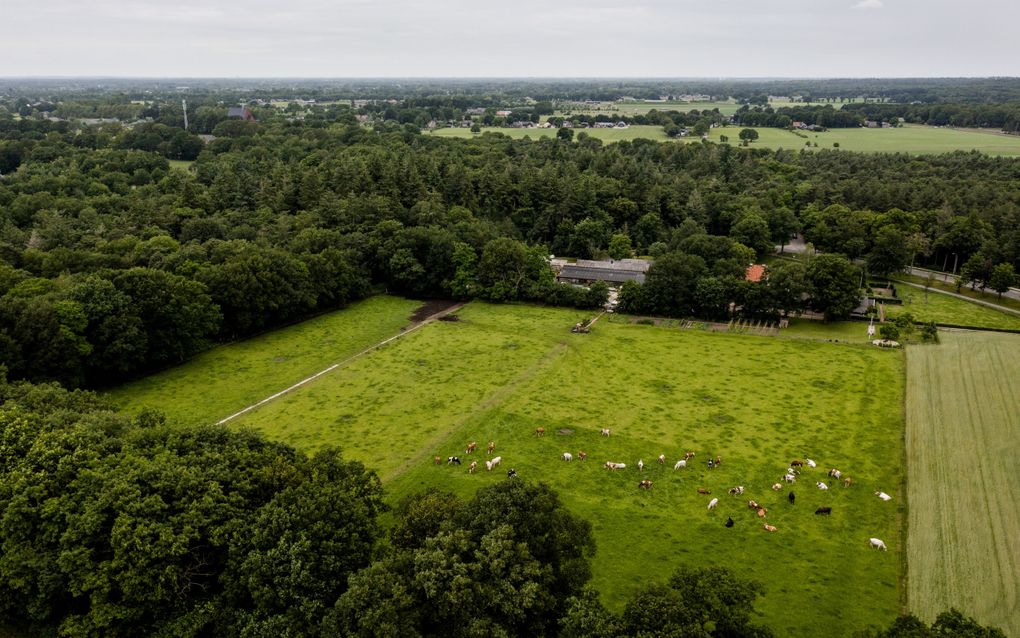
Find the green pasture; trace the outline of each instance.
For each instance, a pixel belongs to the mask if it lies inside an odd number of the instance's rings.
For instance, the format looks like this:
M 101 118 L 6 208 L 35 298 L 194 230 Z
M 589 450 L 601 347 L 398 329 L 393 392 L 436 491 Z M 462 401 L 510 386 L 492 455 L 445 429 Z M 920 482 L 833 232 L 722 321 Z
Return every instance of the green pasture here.
M 645 114 L 652 110 L 665 111 L 677 111 L 683 113 L 687 113 L 692 110 L 709 110 L 718 109 L 722 115 L 733 115 L 742 106 L 733 100 L 724 101 L 646 101 L 620 102 L 604 102 L 585 108 L 565 108 L 566 105 L 559 105 L 555 115 L 576 114 L 594 115 L 603 114 L 615 114 L 631 116 Z M 782 107 L 801 106 L 818 106 L 820 103 L 812 103 L 779 100 L 768 103 L 772 108 L 777 109 Z M 838 110 L 842 104 L 834 104 L 833 107 Z
M 215 422 L 245 407 L 277 392 L 400 331 L 420 302 L 386 296 L 376 296 L 352 305 L 345 309 L 320 316 L 301 323 L 245 340 L 213 348 L 178 366 L 113 389 L 107 394 L 118 406 L 132 413 L 149 406 L 161 410 L 172 423 L 195 424 Z
M 860 152 L 898 152 L 914 154 L 937 154 L 961 150 L 965 151 L 976 150 L 992 155 L 1020 156 L 1020 136 L 1005 135 L 990 131 L 965 130 L 915 125 L 907 125 L 899 128 L 877 129 L 860 128 L 834 129 L 818 133 L 771 128 L 755 128 L 761 137 L 750 145 L 793 150 L 808 149 L 806 142 L 817 143 L 819 149 L 832 149 L 834 143 L 838 143 L 841 150 Z M 734 125 L 712 129 L 710 139 L 719 141 L 719 135 L 728 135 L 730 144 L 739 144 L 738 135 L 742 127 Z
M 559 491 L 571 509 L 592 522 L 598 544 L 593 583 L 616 610 L 639 585 L 666 577 L 677 564 L 721 564 L 765 584 L 765 596 L 758 604 L 763 619 L 781 635 L 802 634 L 823 625 L 845 635 L 868 625 L 887 625 L 900 609 L 904 502 L 901 490 L 903 353 L 821 341 L 742 336 L 599 321 L 589 335 L 572 335 L 568 328 L 585 315 L 577 311 L 521 306 L 496 306 L 473 302 L 459 312 L 460 322 L 437 322 L 385 346 L 237 420 L 237 427 L 252 427 L 307 450 L 334 444 L 381 473 L 392 502 L 433 485 L 468 496 L 480 486 L 505 479 L 505 470 L 513 466 L 523 479 L 545 481 Z M 819 462 L 794 485 L 796 505 L 786 501 L 790 486 L 778 492 L 770 489 L 793 459 L 807 456 Z M 482 447 L 494 440 L 504 463 L 494 472 L 467 473 L 467 462 L 486 459 L 485 453 L 463 454 L 472 439 Z M 839 467 L 857 481 L 849 490 L 835 484 L 825 493 L 813 487 L 828 467 Z M 770 535 L 745 502 L 755 498 L 769 509 L 767 520 L 779 530 Z M 688 469 L 674 472 L 671 465 L 687 449 L 698 453 Z M 464 466 L 433 465 L 432 457 L 462 456 Z M 870 550 L 868 537 L 884 538 L 890 552 Z M 563 462 L 561 454 L 588 451 L 588 461 Z M 707 470 L 704 460 L 718 454 L 724 459 L 721 469 Z M 601 467 L 608 460 L 629 464 L 615 473 Z M 871 494 L 879 488 L 895 496 L 886 504 Z M 815 507 L 832 505 L 832 517 L 814 516 Z M 745 485 L 744 496 L 729 496 L 726 489 Z M 637 489 L 641 478 L 655 482 L 651 491 Z M 713 495 L 721 499 L 717 510 L 705 509 Z M 731 530 L 722 525 L 729 515 L 737 522 Z M 696 487 L 710 488 L 712 496 L 698 495 Z M 610 438 L 598 435 L 602 426 L 612 429 Z M 654 462 L 659 453 L 667 456 L 666 466 Z
M 997 625 L 1009 636 L 1020 636 L 1020 473 L 1020 451 L 1017 434 L 1020 430 L 1020 398 L 1015 387 L 1020 375 L 1020 336 L 980 332 L 940 331 L 940 346 L 911 347 L 907 349 L 906 444 L 909 472 L 909 526 L 907 596 L 910 610 L 930 622 L 939 611 L 954 606 L 984 624 Z
M 592 128 L 584 129 L 580 128 L 574 129 L 575 137 L 582 132 L 608 143 L 638 139 L 648 139 L 665 141 L 670 139 L 660 126 L 635 125 L 625 129 L 600 129 Z M 556 136 L 557 129 L 551 128 L 543 129 L 539 128 L 525 129 L 494 127 L 482 127 L 482 133 L 473 133 L 467 128 L 447 128 L 437 129 L 428 134 L 438 137 L 467 138 L 477 137 L 487 132 L 500 133 L 515 139 L 522 139 L 526 137 L 537 139 Z
M 991 303 L 1011 309 L 1020 311 L 1020 301 L 1009 297 L 1000 297 L 995 293 L 988 290 L 983 291 L 979 288 L 972 289 L 968 286 L 963 286 L 957 291 L 954 281 L 954 276 L 940 273 L 931 281 L 931 288 L 961 295 L 972 299 Z M 902 273 L 897 273 L 891 276 L 891 280 L 912 282 L 923 286 L 926 282 L 926 277 Z
M 170 167 L 182 170 L 188 170 L 194 162 L 193 160 L 168 160 Z
M 885 304 L 886 317 L 893 317 L 908 312 L 918 321 L 961 326 L 1010 330 L 1020 330 L 1020 315 L 1011 314 L 934 291 L 930 291 L 926 294 L 924 290 L 908 286 L 897 286 L 897 293 L 904 303 L 900 305 Z

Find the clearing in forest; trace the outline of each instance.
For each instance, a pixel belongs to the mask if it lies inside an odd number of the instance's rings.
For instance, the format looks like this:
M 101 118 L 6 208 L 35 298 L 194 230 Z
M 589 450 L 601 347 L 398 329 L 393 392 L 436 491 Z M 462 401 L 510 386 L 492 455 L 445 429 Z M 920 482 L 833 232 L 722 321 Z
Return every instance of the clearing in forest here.
M 908 599 L 910 610 L 929 621 L 940 611 L 953 605 L 982 623 L 999 626 L 1010 636 L 1020 636 L 1020 472 L 1020 395 L 1016 392 L 1020 373 L 1020 336 L 989 333 L 943 331 L 940 346 L 907 348 L 907 420 L 906 441 L 909 475 Z
M 570 327 L 586 316 L 578 311 L 515 305 L 499 306 L 473 302 L 458 312 L 458 321 L 434 322 L 236 420 L 236 427 L 251 427 L 307 450 L 333 444 L 380 473 L 392 502 L 434 485 L 469 497 L 478 487 L 506 479 L 506 470 L 513 467 L 523 479 L 548 482 L 575 512 L 592 522 L 598 546 L 593 583 L 616 610 L 641 585 L 666 578 L 677 564 L 722 564 L 766 586 L 758 608 L 779 635 L 809 634 L 824 625 L 846 635 L 869 625 L 887 625 L 900 610 L 903 542 L 902 439 L 903 354 L 862 346 L 695 331 L 600 321 L 589 335 L 570 334 Z M 793 460 L 810 457 L 819 464 L 779 491 L 771 490 Z M 504 463 L 492 473 L 484 471 L 485 445 L 494 440 Z M 825 475 L 832 466 L 855 478 L 849 489 Z M 685 451 L 697 452 L 686 469 L 674 471 L 673 465 Z M 764 520 L 746 506 L 750 498 L 769 508 Z M 885 539 L 889 552 L 870 549 L 868 537 Z M 622 471 L 604 469 L 606 460 L 628 464 Z M 723 466 L 708 470 L 706 459 L 720 455 Z M 727 489 L 741 484 L 746 489 L 742 496 L 728 496 Z M 816 507 L 832 506 L 832 516 L 815 516 Z M 467 442 L 478 441 L 479 453 L 465 454 Z M 893 495 L 891 503 L 874 497 L 876 489 Z M 637 489 L 641 479 L 654 481 L 652 490 Z M 463 466 L 445 464 L 451 455 L 461 456 Z M 721 500 L 716 510 L 706 510 L 713 495 Z M 466 472 L 472 459 L 481 466 L 476 474 Z M 771 534 L 761 528 L 765 520 L 779 529 Z M 819 480 L 831 486 L 824 493 L 814 485 Z M 575 459 L 582 449 L 590 455 L 586 462 Z M 564 451 L 576 456 L 573 462 L 562 461 Z M 723 525 L 729 516 L 737 522 L 730 530 Z M 786 497 L 796 491 L 795 505 Z

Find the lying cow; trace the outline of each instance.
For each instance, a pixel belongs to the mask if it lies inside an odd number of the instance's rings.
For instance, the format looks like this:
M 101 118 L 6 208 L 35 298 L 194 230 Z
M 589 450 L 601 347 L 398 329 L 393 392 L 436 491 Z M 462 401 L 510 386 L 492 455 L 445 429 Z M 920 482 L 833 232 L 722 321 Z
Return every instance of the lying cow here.
M 874 494 L 884 501 L 890 501 L 892 497 L 884 492 L 878 491 Z
M 644 489 L 651 489 L 652 487 L 652 481 L 648 480 L 641 480 L 639 483 L 639 488 Z
M 815 511 L 815 515 L 830 515 L 832 510 L 830 506 L 819 506 Z
M 764 524 L 764 529 L 769 532 L 776 532 L 777 528 L 775 526 L 768 524 Z
M 820 490 L 828 490 L 828 486 L 823 482 L 817 482 L 816 485 Z
M 697 489 L 697 493 L 707 495 L 711 494 L 711 492 L 708 488 L 698 487 Z
M 734 495 L 740 495 L 744 493 L 744 487 L 742 486 L 738 486 L 731 488 L 728 490 L 729 494 Z
M 837 479 L 841 478 L 842 472 L 837 469 L 834 468 L 829 470 L 828 475 L 829 476 Z
M 776 483 L 771 486 L 772 489 L 776 491 L 780 491 L 783 487 L 781 483 Z

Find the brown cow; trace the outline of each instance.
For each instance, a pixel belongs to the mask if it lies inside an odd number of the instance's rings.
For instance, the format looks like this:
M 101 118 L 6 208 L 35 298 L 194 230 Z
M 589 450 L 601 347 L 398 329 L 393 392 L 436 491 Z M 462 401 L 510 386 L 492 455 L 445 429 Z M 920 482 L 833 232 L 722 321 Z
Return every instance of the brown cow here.
M 721 465 L 721 457 L 717 455 L 714 460 L 714 465 L 717 467 Z
M 465 453 L 472 453 L 476 450 L 477 446 L 477 442 L 473 441 L 468 443 Z
M 688 460 L 696 455 L 694 451 L 687 451 L 684 456 L 685 460 Z
M 774 525 L 764 524 L 764 529 L 769 532 L 773 532 L 777 531 L 777 529 Z
M 490 441 L 487 447 L 487 454 L 491 455 L 494 450 L 496 449 L 496 445 L 494 441 Z
M 804 464 L 803 461 L 799 460 L 794 460 L 790 462 L 790 467 L 797 468 L 802 468 Z
M 435 456 L 434 459 L 434 464 L 437 465 L 441 465 L 442 463 L 442 458 L 439 456 Z
M 844 487 L 849 487 L 853 484 L 853 480 L 852 477 L 847 476 L 843 481 Z
M 764 518 L 767 512 L 767 508 L 762 507 L 757 510 L 757 516 L 760 518 Z
M 469 466 L 468 472 L 473 474 L 478 466 L 478 462 L 473 460 Z
M 586 459 L 587 458 L 587 454 L 583 451 L 579 451 L 577 457 L 578 455 L 578 459 L 582 461 Z
M 696 489 L 699 494 L 704 494 L 706 495 L 711 494 L 711 491 L 706 488 L 700 487 Z
M 657 460 L 659 464 L 664 464 L 666 459 L 665 455 L 664 454 L 660 454 Z
M 639 482 L 639 488 L 646 489 L 646 490 L 652 488 L 652 481 L 648 480 L 643 480 Z
M 751 509 L 759 509 L 760 505 L 754 500 L 749 500 L 748 503 L 748 507 Z
M 535 431 L 536 436 L 543 436 L 545 433 L 545 428 L 543 427 L 537 427 Z

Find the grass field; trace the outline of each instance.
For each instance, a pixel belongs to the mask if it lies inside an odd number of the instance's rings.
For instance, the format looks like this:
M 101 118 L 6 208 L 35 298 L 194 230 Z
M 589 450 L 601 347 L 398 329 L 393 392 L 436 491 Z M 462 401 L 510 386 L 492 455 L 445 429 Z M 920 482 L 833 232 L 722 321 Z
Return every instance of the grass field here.
M 942 279 L 943 275 L 939 274 L 931 283 L 933 288 L 965 296 L 972 299 L 984 301 L 1020 311 L 1020 301 L 1007 297 L 1000 297 L 994 292 L 983 292 L 978 288 L 973 290 L 967 286 L 962 286 L 958 292 L 953 283 L 947 283 Z M 925 277 L 903 273 L 896 273 L 890 277 L 895 281 L 905 281 L 917 284 L 924 285 L 926 281 Z
M 215 422 L 242 408 L 283 389 L 400 331 L 401 327 L 409 324 L 409 316 L 421 303 L 389 296 L 377 296 L 352 305 L 348 308 L 246 340 L 218 347 L 203 353 L 184 364 L 119 387 L 108 393 L 115 403 L 132 413 L 146 406 L 161 409 L 173 423 L 194 424 Z
M 906 443 L 910 475 L 909 488 L 908 601 L 911 610 L 930 621 L 941 610 L 953 605 L 985 624 L 999 625 L 1009 636 L 1020 636 L 1020 474 L 1016 471 L 1020 464 L 1020 402 L 1016 385 L 1020 375 L 1020 336 L 969 332 L 942 332 L 942 346 L 908 349 L 907 422 Z
M 627 140 L 646 139 L 665 141 L 670 139 L 660 126 L 635 125 L 625 129 L 575 129 L 575 136 L 582 132 L 608 143 Z M 428 134 L 440 137 L 467 138 L 477 137 L 487 132 L 501 133 L 515 139 L 522 139 L 526 137 L 537 139 L 548 137 L 555 137 L 557 130 L 552 128 L 544 129 L 521 129 L 494 127 L 482 127 L 482 133 L 472 133 L 468 128 L 446 128 L 438 129 Z
M 838 143 L 841 150 L 861 152 L 900 152 L 914 154 L 935 154 L 962 150 L 966 151 L 977 150 L 991 155 L 1020 156 L 1020 136 L 1003 135 L 992 132 L 984 132 L 914 125 L 907 125 L 899 128 L 881 129 L 851 128 L 847 129 L 831 129 L 822 133 L 800 132 L 806 138 L 785 129 L 767 128 L 755 128 L 761 137 L 752 146 L 798 150 L 807 148 L 805 142 L 818 143 L 818 149 L 833 149 L 833 143 Z M 742 127 L 730 126 L 712 129 L 710 139 L 718 141 L 720 135 L 728 135 L 731 144 L 738 143 L 737 136 Z
M 658 101 L 611 102 L 602 102 L 596 107 L 590 108 L 562 109 L 556 111 L 556 115 L 573 114 L 588 114 L 593 115 L 614 113 L 631 116 L 647 113 L 652 110 L 667 111 L 675 110 L 684 113 L 694 110 L 711 110 L 717 108 L 722 115 L 732 115 L 742 106 L 733 100 L 710 102 Z M 773 101 L 768 104 L 775 109 L 792 106 L 816 106 L 820 103 L 810 103 L 786 101 Z M 841 105 L 835 103 L 834 108 L 838 110 Z
M 169 164 L 171 168 L 176 168 L 182 170 L 188 170 L 194 162 L 193 160 L 168 160 Z
M 929 291 L 926 295 L 924 290 L 902 285 L 897 287 L 898 296 L 904 301 L 903 305 L 893 305 L 889 304 L 885 305 L 887 318 L 910 312 L 917 321 L 934 321 L 941 324 L 986 328 L 1020 330 L 1020 316 L 1011 314 L 939 293 Z
M 474 302 L 459 312 L 460 322 L 436 322 L 239 419 L 237 425 L 252 427 L 308 450 L 335 443 L 380 472 L 392 502 L 431 485 L 468 495 L 480 486 L 505 479 L 505 468 L 514 467 L 524 479 L 546 481 L 559 491 L 570 509 L 593 522 L 599 549 L 594 566 L 594 583 L 615 610 L 641 584 L 666 577 L 676 564 L 722 564 L 765 584 L 766 594 L 759 604 L 763 619 L 783 636 L 833 626 L 846 635 L 866 625 L 888 623 L 900 609 L 903 501 L 901 491 L 903 354 L 818 341 L 717 334 L 599 321 L 590 335 L 571 335 L 568 328 L 583 315 L 576 311 L 519 306 L 492 306 Z M 464 467 L 432 465 L 432 457 L 460 454 L 469 440 L 496 442 L 504 461 L 501 471 L 469 475 Z M 807 471 L 798 484 L 796 506 L 770 488 L 794 457 L 817 459 L 820 468 Z M 839 467 L 857 480 L 855 487 L 821 492 L 812 484 L 825 476 L 823 467 Z M 764 503 L 778 532 L 768 535 L 745 503 L 750 497 Z M 671 465 L 684 449 L 699 453 L 690 469 L 674 473 Z M 719 508 L 709 513 L 696 487 L 705 486 L 721 499 Z M 592 456 L 587 462 L 562 462 L 561 452 L 584 450 Z M 887 540 L 890 552 L 872 551 L 866 541 L 873 535 Z M 710 471 L 702 464 L 709 454 L 723 456 L 723 467 Z M 626 462 L 629 468 L 614 473 L 600 467 L 607 460 Z M 834 506 L 831 519 L 812 514 L 820 504 Z M 727 496 L 726 488 L 740 484 L 748 489 L 742 497 Z M 639 478 L 652 479 L 656 486 L 648 492 L 636 488 Z M 888 504 L 871 495 L 878 488 L 895 496 Z M 653 463 L 659 453 L 667 454 L 668 467 Z M 721 525 L 729 515 L 738 522 L 732 530 Z M 611 427 L 612 437 L 599 437 L 600 427 Z M 635 466 L 640 457 L 649 465 L 640 473 Z M 549 432 L 544 438 L 533 435 L 539 425 Z

